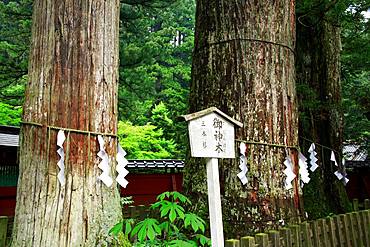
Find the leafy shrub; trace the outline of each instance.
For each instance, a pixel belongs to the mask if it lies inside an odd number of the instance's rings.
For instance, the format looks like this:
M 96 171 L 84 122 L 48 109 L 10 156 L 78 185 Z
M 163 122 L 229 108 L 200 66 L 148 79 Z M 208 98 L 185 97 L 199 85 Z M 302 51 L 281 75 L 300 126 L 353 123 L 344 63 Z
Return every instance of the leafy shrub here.
M 21 119 L 22 112 L 22 108 L 20 107 L 16 107 L 3 103 L 0 102 L 0 125 L 6 125 L 15 126 L 19 126 Z
M 163 129 L 157 129 L 157 127 L 149 123 L 143 126 L 136 126 L 129 122 L 121 122 L 121 120 L 118 124 L 118 134 L 122 147 L 128 154 L 126 158 L 131 159 L 166 159 L 174 157 L 176 146 L 173 140 L 168 140 L 163 137 Z
M 205 231 L 205 221 L 197 215 L 191 212 L 187 212 L 183 206 L 191 205 L 190 199 L 178 192 L 164 192 L 157 197 L 157 202 L 151 206 L 151 210 L 155 212 L 159 212 L 159 219 L 151 218 L 148 217 L 141 221 L 137 222 L 133 219 L 126 219 L 118 223 L 111 229 L 110 233 L 115 236 L 119 236 L 123 232 L 126 237 L 131 238 L 135 247 L 154 246 L 180 246 L 184 247 L 205 246 L 211 246 L 211 240 L 204 235 Z

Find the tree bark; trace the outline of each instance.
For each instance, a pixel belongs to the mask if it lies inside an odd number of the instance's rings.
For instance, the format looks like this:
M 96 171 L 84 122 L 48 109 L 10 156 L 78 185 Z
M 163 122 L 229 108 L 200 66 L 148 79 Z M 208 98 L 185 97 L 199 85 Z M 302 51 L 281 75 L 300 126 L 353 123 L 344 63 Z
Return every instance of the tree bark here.
M 190 98 L 190 112 L 194 112 L 214 105 L 227 114 L 243 123 L 244 127 L 236 132 L 236 139 L 294 146 L 298 146 L 298 120 L 295 81 L 294 55 L 295 37 L 295 0 L 276 1 L 212 0 L 213 1 L 198 0 L 196 15 L 195 48 L 193 56 L 192 79 Z M 276 226 L 281 219 L 287 222 L 294 221 L 299 214 L 301 204 L 299 199 L 301 192 L 298 185 L 298 179 L 294 181 L 294 190 L 284 190 L 285 175 L 283 161 L 289 154 L 295 162 L 295 174 L 298 170 L 296 150 L 270 146 L 247 144 L 249 161 L 248 185 L 243 186 L 237 177 L 239 160 L 220 160 L 220 176 L 225 236 L 234 237 Z M 206 212 L 207 207 L 204 163 L 190 158 L 185 169 L 185 188 L 197 203 L 195 207 Z
M 341 156 L 343 140 L 343 113 L 341 103 L 340 62 L 340 51 L 341 47 L 340 30 L 339 24 L 325 12 L 321 12 L 316 16 L 309 18 L 301 18 L 297 25 L 297 55 L 296 65 L 298 90 L 299 94 L 300 116 L 300 134 L 304 137 L 315 142 L 331 148 L 336 151 L 336 159 L 341 167 Z M 343 184 L 337 180 L 333 173 L 338 169 L 330 160 L 331 150 L 317 146 L 317 150 L 320 168 L 311 175 L 312 179 L 308 185 L 304 187 L 304 204 L 310 218 L 317 218 L 324 217 L 332 213 L 343 213 L 349 209 L 349 202 Z M 311 143 L 303 138 L 301 144 L 302 149 L 307 151 Z
M 65 167 L 66 184 L 62 187 L 57 179 L 59 169 L 56 165 L 59 159 L 57 152 L 56 139 L 57 129 L 48 128 L 52 126 L 86 131 L 116 134 L 117 126 L 118 42 L 119 22 L 119 1 L 87 0 L 65 0 L 61 1 L 43 0 L 35 0 L 33 7 L 32 43 L 30 55 L 29 76 L 25 99 L 23 121 L 40 123 L 43 127 L 25 123 L 21 128 L 20 155 L 20 171 L 17 194 L 17 201 L 12 246 L 99 246 L 105 243 L 109 229 L 122 218 L 116 182 L 109 188 L 96 178 L 102 173 L 98 166 L 100 159 L 96 155 L 99 150 L 97 136 L 66 131 L 67 138 L 64 144 L 66 154 Z M 116 138 L 105 136 L 106 150 L 110 158 L 110 164 L 114 172 L 115 163 L 113 158 L 116 152 Z

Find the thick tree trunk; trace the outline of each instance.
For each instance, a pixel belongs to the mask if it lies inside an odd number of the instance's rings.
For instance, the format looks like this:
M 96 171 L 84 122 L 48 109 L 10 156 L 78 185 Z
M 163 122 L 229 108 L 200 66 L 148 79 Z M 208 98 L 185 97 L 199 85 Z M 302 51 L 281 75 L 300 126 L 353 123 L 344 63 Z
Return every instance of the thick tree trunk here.
M 328 19 L 321 19 L 318 17 L 309 23 L 309 19 L 302 19 L 297 25 L 297 56 L 296 65 L 300 107 L 300 132 L 302 136 L 328 147 L 340 153 L 342 152 L 343 134 L 343 114 L 341 104 L 340 61 L 340 27 Z M 330 160 L 331 150 L 318 146 L 317 150 L 320 168 L 311 175 L 312 179 L 308 185 L 304 188 L 305 209 L 312 218 L 324 217 L 331 213 L 342 213 L 348 209 L 348 199 L 342 183 L 341 184 L 333 174 L 337 169 Z M 304 150 L 308 150 L 310 143 L 302 138 L 301 145 Z M 340 161 L 341 156 L 337 155 L 337 161 Z
M 191 94 L 190 99 L 190 111 L 194 112 L 211 106 L 215 106 L 244 124 L 244 128 L 237 130 L 237 139 L 293 146 L 298 146 L 298 119 L 295 86 L 294 51 L 295 35 L 295 9 L 294 0 L 276 1 L 261 1 L 197 0 L 195 47 L 193 60 Z M 285 179 L 283 162 L 288 153 L 296 162 L 297 150 L 263 145 L 253 145 L 247 144 L 250 157 L 248 179 L 248 184 L 243 186 L 237 177 L 239 160 L 220 160 L 220 173 L 224 226 L 226 235 L 235 237 L 239 234 L 245 234 L 277 225 L 279 220 L 294 221 L 300 210 L 300 193 L 296 179 L 292 190 L 284 190 Z M 192 159 L 186 164 L 185 185 L 187 192 L 198 202 L 196 206 L 199 210 L 207 210 L 205 168 L 198 160 Z M 295 173 L 299 169 L 295 161 Z
M 29 76 L 24 107 L 23 121 L 40 123 L 43 127 L 25 123 L 21 129 L 20 172 L 18 186 L 16 212 L 12 246 L 98 246 L 106 241 L 108 230 L 122 218 L 119 200 L 119 195 L 115 182 L 110 189 L 96 178 L 102 173 L 98 166 L 100 160 L 96 155 L 99 150 L 97 136 L 65 131 L 67 138 L 63 147 L 66 153 L 65 170 L 66 185 L 61 186 L 57 179 L 59 169 L 56 164 L 59 158 L 56 152 L 56 138 L 57 130 L 48 128 L 48 126 L 60 127 L 95 132 L 116 133 L 117 123 L 118 43 L 119 1 L 87 0 L 66 0 L 62 1 L 36 0 L 34 6 L 31 53 L 30 54 Z M 110 164 L 114 169 L 115 165 L 113 158 L 116 151 L 116 138 L 105 136 L 106 150 L 110 158 Z

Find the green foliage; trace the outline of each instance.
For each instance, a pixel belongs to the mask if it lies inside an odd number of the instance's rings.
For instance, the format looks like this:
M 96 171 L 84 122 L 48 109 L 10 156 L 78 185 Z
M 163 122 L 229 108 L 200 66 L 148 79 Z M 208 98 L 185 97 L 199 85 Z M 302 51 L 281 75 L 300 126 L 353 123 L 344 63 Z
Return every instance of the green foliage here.
M 128 122 L 118 122 L 118 136 L 122 147 L 128 153 L 127 158 L 144 159 L 162 159 L 171 158 L 175 152 L 176 146 L 172 140 L 168 140 L 164 139 L 162 129 L 159 129 L 155 126 L 149 123 L 143 126 L 135 126 Z
M 135 242 L 134 246 L 210 246 L 210 239 L 204 236 L 205 230 L 205 221 L 195 214 L 185 210 L 185 206 L 192 204 L 187 197 L 178 192 L 165 192 L 157 197 L 157 202 L 151 206 L 151 210 L 159 210 L 160 219 L 147 218 L 137 223 L 135 223 L 133 219 L 127 219 L 115 225 L 110 232 L 113 235 L 118 235 L 123 231 L 127 237 L 131 237 Z
M 164 138 L 168 140 L 172 139 L 179 148 L 176 153 L 170 152 L 171 156 L 164 154 L 157 154 L 161 157 L 183 158 L 185 154 L 186 140 L 186 125 L 183 123 L 177 124 L 177 117 L 187 112 L 187 101 L 191 67 L 191 56 L 193 45 L 193 37 L 195 4 L 194 0 L 165 0 L 141 1 L 121 0 L 120 42 L 120 62 L 119 73 L 120 77 L 118 94 L 119 100 L 119 120 L 128 121 L 137 126 L 145 126 L 152 122 L 158 129 L 162 129 Z M 25 85 L 28 80 L 27 73 L 31 31 L 32 0 L 9 0 L 0 2 L 0 102 L 15 106 L 22 106 Z M 163 113 L 163 105 L 167 108 L 165 117 L 158 120 L 158 115 Z M 135 156 L 131 155 L 132 158 L 140 158 L 144 156 Z M 154 155 L 143 155 L 148 158 Z M 156 112 L 158 106 L 160 111 Z
M 369 9 L 369 2 L 365 0 L 340 0 L 336 1 L 324 0 L 299 0 L 296 7 L 297 21 L 307 28 L 314 29 L 318 27 L 320 22 L 330 22 L 342 27 L 341 34 L 342 47 L 341 60 L 341 71 L 342 93 L 344 117 L 344 137 L 345 141 L 355 143 L 370 152 L 370 105 L 369 101 L 370 75 L 370 46 L 370 34 L 369 30 L 370 26 L 370 21 L 365 19 L 363 13 Z M 312 111 L 331 106 L 318 101 L 319 95 L 315 95 L 312 89 L 305 84 L 298 81 L 297 88 L 297 94 L 302 97 L 304 94 L 304 99 L 300 101 L 300 122 L 304 129 L 308 129 L 310 118 L 307 113 Z
M 360 145 L 362 149 L 366 149 L 370 154 L 370 97 L 369 99 L 370 91 L 370 72 L 365 72 L 352 76 L 347 76 L 346 80 L 344 80 L 343 87 L 343 101 L 345 125 L 345 138 L 347 142 L 352 142 Z
M 124 222 L 121 222 L 117 223 L 114 227 L 110 229 L 109 233 L 113 235 L 117 235 L 121 232 L 122 232 Z
M 164 129 L 167 131 L 163 134 L 165 135 L 166 139 L 171 139 L 173 136 L 173 130 L 172 130 L 174 125 L 172 119 L 169 118 L 169 111 L 163 102 L 158 103 L 160 104 L 155 105 L 155 106 L 152 111 L 151 120 L 159 129 Z
M 0 125 L 6 125 L 15 126 L 19 126 L 20 124 L 22 112 L 22 108 L 20 107 L 16 107 L 3 103 L 0 102 Z
M 19 106 L 22 104 L 24 91 L 24 86 L 27 80 L 28 55 L 30 43 L 32 6 L 32 0 L 10 0 L 8 1 L 0 1 L 0 83 L 0 101 L 15 106 Z
M 157 126 L 157 130 L 163 130 L 163 137 L 167 140 L 174 140 L 177 147 L 172 156 L 174 158 L 183 158 L 186 152 L 187 134 L 186 122 L 179 122 L 179 117 L 169 110 L 169 108 L 162 102 L 157 103 L 151 111 L 151 115 L 149 119 L 150 122 Z M 181 99 L 177 99 L 177 103 L 175 102 L 176 96 L 173 97 L 173 102 L 169 102 L 171 108 L 173 112 L 181 103 Z M 171 93 L 169 89 L 166 93 Z M 177 110 L 179 111 L 174 112 L 181 112 L 181 110 Z M 186 105 L 183 101 L 182 104 Z
M 191 76 L 191 56 L 193 45 L 193 39 L 195 4 L 194 0 L 182 0 L 180 1 L 152 1 L 149 7 L 145 6 L 138 7 L 128 3 L 121 5 L 122 15 L 131 20 L 121 25 L 120 52 L 119 114 L 120 120 L 129 121 L 134 125 L 144 125 L 150 122 L 164 131 L 164 138 L 173 139 L 179 148 L 175 158 L 184 158 L 186 145 L 186 125 L 177 121 L 178 116 L 186 114 L 188 109 L 187 100 Z M 164 114 L 163 118 L 158 118 L 160 114 Z
M 351 11 L 346 12 L 342 22 L 343 26 L 342 36 L 343 50 L 341 58 L 342 66 L 342 84 L 345 136 L 345 140 L 360 145 L 362 149 L 366 149 L 370 153 L 370 91 L 370 39 L 370 21 L 364 19 L 362 11 L 369 9 L 369 4 L 358 0 L 357 4 L 352 5 Z
M 340 47 L 333 47 L 338 44 L 339 26 L 345 27 L 346 22 L 354 23 L 353 18 L 346 18 L 349 8 L 359 1 L 340 0 L 336 1 L 324 0 L 299 0 L 297 4 L 297 62 L 296 70 L 297 74 L 297 92 L 300 102 L 299 107 L 300 135 L 314 139 L 328 146 L 340 147 L 338 140 L 342 141 L 340 134 L 343 130 L 341 113 L 342 107 L 337 101 L 341 96 L 331 85 L 332 78 L 327 78 L 332 72 L 337 73 L 338 69 L 328 61 L 321 62 L 323 57 L 325 59 L 339 55 Z M 343 185 L 336 180 L 331 171 L 326 164 L 321 172 L 312 173 L 310 183 L 303 188 L 304 207 L 310 218 L 313 219 L 327 216 L 331 213 L 341 213 L 351 208 Z M 347 123 L 344 131 L 346 141 L 354 135 Z M 321 162 L 325 164 L 330 161 L 328 157 L 323 156 Z M 331 125 L 323 126 L 328 119 Z M 353 116 L 354 112 L 347 112 L 348 116 Z M 306 149 L 308 143 L 304 142 L 302 146 Z M 348 95 L 349 98 L 354 98 L 354 95 Z M 357 125 L 357 121 L 353 121 L 353 125 Z M 342 34 L 348 32 L 342 29 Z M 349 107 L 345 102 L 344 108 Z M 333 125 L 339 129 L 334 130 Z M 346 41 L 342 44 L 345 48 Z M 343 91 L 343 95 L 349 92 Z M 366 42 L 361 44 L 366 46 Z M 334 56 L 333 52 L 338 52 Z
M 184 158 L 187 145 L 186 124 L 176 120 L 178 116 L 186 113 L 188 109 L 187 101 L 191 76 L 191 56 L 194 38 L 195 0 L 165 0 L 141 1 L 121 0 L 120 45 L 119 117 L 120 121 L 129 121 L 136 126 L 143 126 L 150 123 L 163 130 L 163 137 L 167 140 L 173 140 L 178 147 L 171 157 Z M 299 0 L 296 7 L 297 21 L 309 27 L 314 27 L 322 20 L 334 22 L 343 27 L 342 36 L 343 45 L 342 62 L 342 73 L 346 139 L 360 144 L 368 148 L 369 135 L 368 130 L 370 113 L 367 92 L 369 81 L 369 70 L 370 66 L 369 53 L 369 28 L 370 22 L 365 20 L 361 13 L 369 8 L 368 0 Z M 0 102 L 13 106 L 21 106 L 23 99 L 24 87 L 28 80 L 27 72 L 31 30 L 32 0 L 9 0 L 0 2 Z M 313 94 L 302 108 L 315 108 L 319 106 Z M 298 91 L 306 95 L 311 93 L 309 89 L 298 86 Z M 8 117 L 2 123 L 16 125 L 19 119 L 9 121 Z M 301 114 L 299 119 L 303 122 L 307 120 L 307 116 Z M 164 114 L 163 118 L 158 118 L 159 114 Z
M 148 218 L 141 221 L 135 226 L 131 232 L 131 237 L 137 235 L 139 242 L 143 242 L 147 240 L 154 241 L 158 235 L 161 235 L 162 230 L 159 225 L 159 223 L 156 219 L 150 218 Z

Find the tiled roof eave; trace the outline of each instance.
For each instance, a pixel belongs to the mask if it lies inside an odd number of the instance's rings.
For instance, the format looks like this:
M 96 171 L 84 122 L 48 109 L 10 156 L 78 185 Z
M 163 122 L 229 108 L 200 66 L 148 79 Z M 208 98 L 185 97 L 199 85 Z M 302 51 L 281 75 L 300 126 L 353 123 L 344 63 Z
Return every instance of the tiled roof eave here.
M 127 167 L 130 168 L 183 168 L 184 166 L 184 161 L 182 160 L 128 160 L 128 164 Z

